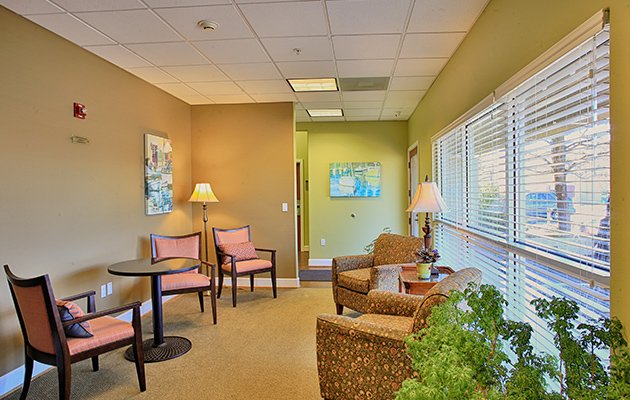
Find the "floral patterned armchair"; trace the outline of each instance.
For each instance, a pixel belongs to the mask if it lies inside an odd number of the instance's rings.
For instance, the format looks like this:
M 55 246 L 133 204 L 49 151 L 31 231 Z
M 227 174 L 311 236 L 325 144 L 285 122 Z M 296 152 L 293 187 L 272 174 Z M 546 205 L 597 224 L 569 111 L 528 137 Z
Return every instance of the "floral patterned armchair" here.
M 451 274 L 428 291 L 425 296 L 418 296 L 374 290 L 367 295 L 368 313 L 356 318 L 326 314 L 318 316 L 316 336 L 317 344 L 317 362 L 321 395 L 327 400 L 368 399 L 376 400 L 385 399 L 394 399 L 404 380 L 414 376 L 410 358 L 406 354 L 404 338 L 426 326 L 426 319 L 434 306 L 444 302 L 452 290 L 464 290 L 470 282 L 480 283 L 481 279 L 481 271 L 474 268 L 467 268 Z
M 413 263 L 415 259 L 415 251 L 423 246 L 423 238 L 386 233 L 382 233 L 374 243 L 374 250 L 372 254 L 335 257 L 332 264 L 332 280 L 333 296 L 337 309 L 337 314 L 342 315 L 344 306 L 362 313 L 366 313 L 368 304 L 367 297 L 369 291 L 374 289 L 397 292 L 399 291 L 399 274 L 403 264 Z

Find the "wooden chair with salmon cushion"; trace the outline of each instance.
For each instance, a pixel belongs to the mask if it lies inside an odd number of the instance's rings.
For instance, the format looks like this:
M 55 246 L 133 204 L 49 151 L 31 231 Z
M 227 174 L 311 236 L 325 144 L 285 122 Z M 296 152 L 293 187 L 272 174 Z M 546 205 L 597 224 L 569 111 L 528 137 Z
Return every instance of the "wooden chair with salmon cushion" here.
M 236 307 L 237 301 L 237 277 L 249 275 L 251 292 L 254 290 L 254 275 L 262 273 L 270 272 L 273 293 L 273 297 L 277 298 L 276 269 L 276 250 L 272 249 L 255 248 L 251 240 L 251 235 L 250 226 L 248 225 L 239 228 L 229 229 L 212 228 L 214 237 L 217 262 L 220 266 L 219 271 L 219 279 L 218 298 L 220 298 L 222 290 L 224 275 L 227 274 L 231 277 L 232 291 L 232 299 L 233 307 Z M 270 253 L 270 260 L 259 258 L 257 251 L 262 252 Z
M 213 315 L 213 323 L 217 325 L 216 291 L 215 274 L 216 276 L 215 265 L 201 259 L 201 232 L 197 232 L 192 234 L 180 236 L 169 236 L 150 234 L 152 261 L 155 262 L 162 260 L 174 258 L 187 258 L 200 260 L 200 265 L 199 269 L 175 274 L 169 274 L 162 276 L 162 295 L 173 295 L 187 293 L 197 293 L 201 311 L 205 312 L 203 293 L 210 290 L 211 303 Z M 210 277 L 200 272 L 205 264 L 210 272 Z
M 65 298 L 59 301 L 55 299 L 48 275 L 27 279 L 19 278 L 12 273 L 8 265 L 4 266 L 24 340 L 25 360 L 24 381 L 20 399 L 26 399 L 30 385 L 35 361 L 57 367 L 59 386 L 59 399 L 66 400 L 70 398 L 71 386 L 71 364 L 91 357 L 94 372 L 99 370 L 98 355 L 105 353 L 118 348 L 131 345 L 134 353 L 136 370 L 140 391 L 146 391 L 146 386 L 143 356 L 140 310 L 141 303 L 137 302 L 99 312 L 95 311 L 95 292 L 91 291 Z M 71 319 L 62 318 L 60 314 L 60 304 L 66 304 L 82 298 L 87 298 L 88 313 Z M 128 323 L 109 315 L 132 310 L 132 322 Z M 67 333 L 72 333 L 72 327 L 83 326 L 87 333 L 81 337 L 69 337 Z M 79 307 L 72 303 L 73 308 L 80 311 Z

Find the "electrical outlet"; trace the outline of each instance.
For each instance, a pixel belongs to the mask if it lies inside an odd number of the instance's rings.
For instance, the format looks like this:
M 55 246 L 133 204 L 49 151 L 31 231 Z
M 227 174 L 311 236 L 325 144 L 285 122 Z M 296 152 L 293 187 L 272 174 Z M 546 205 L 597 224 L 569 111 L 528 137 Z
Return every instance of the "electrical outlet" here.
M 107 295 L 112 295 L 113 291 L 113 284 L 112 282 L 108 282 L 107 285 Z
M 101 284 L 101 298 L 105 298 L 107 295 L 107 285 L 103 284 L 102 286 Z
M 320 241 L 320 245 L 322 246 L 326 246 L 326 240 L 325 238 L 321 238 Z

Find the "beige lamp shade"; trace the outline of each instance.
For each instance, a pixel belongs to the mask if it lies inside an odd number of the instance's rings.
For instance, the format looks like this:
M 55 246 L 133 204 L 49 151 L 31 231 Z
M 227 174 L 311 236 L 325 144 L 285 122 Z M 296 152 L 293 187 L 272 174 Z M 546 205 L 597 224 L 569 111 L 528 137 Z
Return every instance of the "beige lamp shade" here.
M 193 192 L 189 200 L 191 202 L 201 202 L 205 203 L 210 202 L 219 202 L 218 198 L 215 196 L 209 183 L 197 183 Z
M 407 209 L 406 212 L 440 212 L 447 211 L 447 207 L 441 196 L 438 188 L 435 182 L 421 182 L 418 186 L 411 204 Z

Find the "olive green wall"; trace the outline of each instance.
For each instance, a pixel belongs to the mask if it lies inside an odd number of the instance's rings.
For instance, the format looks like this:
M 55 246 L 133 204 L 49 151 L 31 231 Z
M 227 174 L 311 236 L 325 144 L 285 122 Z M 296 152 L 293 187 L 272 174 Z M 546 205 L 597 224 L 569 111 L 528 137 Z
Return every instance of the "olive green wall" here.
M 277 249 L 277 278 L 296 278 L 295 194 L 294 157 L 294 124 L 292 103 L 271 103 L 265 104 L 209 105 L 192 107 L 192 182 L 209 182 L 220 203 L 208 203 L 209 227 L 229 228 L 250 225 L 253 241 L 257 247 Z M 195 230 L 203 230 L 201 206 L 193 207 L 193 226 Z M 214 248 L 210 247 L 210 260 L 215 260 Z M 282 203 L 288 203 L 288 212 L 282 212 Z
M 304 131 L 296 131 L 295 137 L 296 139 L 296 159 L 302 159 L 302 176 L 301 182 L 303 193 L 303 197 L 301 200 L 301 219 L 303 226 L 303 231 L 304 235 L 302 240 L 304 245 L 309 246 L 309 215 L 308 192 L 308 184 L 306 183 L 308 180 L 308 132 Z
M 191 227 L 191 207 L 187 200 L 191 188 L 190 133 L 190 106 L 94 55 L 0 6 L 0 143 L 0 185 L 2 192 L 0 211 L 0 265 L 7 263 L 18 276 L 29 277 L 49 273 L 57 297 L 89 290 L 99 291 L 100 284 L 113 281 L 113 295 L 96 301 L 99 309 L 149 298 L 148 280 L 112 276 L 107 273 L 107 265 L 118 261 L 149 255 L 147 237 L 150 232 L 173 234 L 189 232 Z M 172 139 L 174 162 L 174 211 L 168 215 L 144 216 L 144 133 L 162 133 Z M 23 363 L 22 339 L 6 280 L 2 272 L 0 290 L 0 377 Z M 72 116 L 73 102 L 81 102 L 88 107 L 88 119 L 80 120 Z M 70 135 L 86 136 L 90 141 L 89 145 L 71 144 Z
M 630 194 L 630 159 L 627 155 L 630 149 L 630 93 L 630 3 L 626 1 L 606 0 L 557 0 L 553 1 L 535 0 L 525 1 L 503 0 L 492 0 L 456 52 L 420 103 L 409 121 L 409 145 L 418 139 L 420 156 L 420 176 L 431 172 L 430 137 L 471 108 L 496 88 L 590 17 L 603 8 L 610 8 L 611 16 L 611 117 L 612 121 L 611 180 L 611 313 L 621 318 L 626 325 L 630 325 L 630 310 L 626 300 L 630 295 L 630 254 L 622 249 L 630 240 L 630 231 L 623 222 L 630 219 L 630 208 L 627 204 Z
M 363 247 L 370 242 L 386 227 L 390 227 L 394 233 L 407 233 L 407 215 L 404 211 L 407 205 L 407 173 L 406 160 L 407 138 L 407 122 L 325 122 L 323 123 L 298 123 L 297 129 L 308 131 L 309 157 L 309 190 L 310 236 L 311 240 L 309 258 L 314 259 L 329 259 L 337 256 L 364 253 Z M 381 196 L 376 198 L 330 198 L 329 193 L 329 163 L 334 162 L 361 162 L 376 161 L 381 162 Z M 326 238 L 326 246 L 321 246 L 319 241 Z M 357 217 L 350 217 L 353 212 Z

